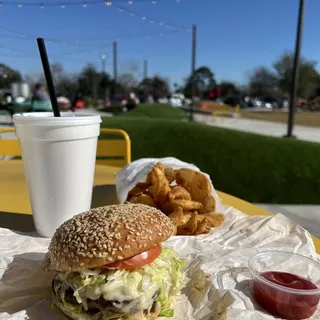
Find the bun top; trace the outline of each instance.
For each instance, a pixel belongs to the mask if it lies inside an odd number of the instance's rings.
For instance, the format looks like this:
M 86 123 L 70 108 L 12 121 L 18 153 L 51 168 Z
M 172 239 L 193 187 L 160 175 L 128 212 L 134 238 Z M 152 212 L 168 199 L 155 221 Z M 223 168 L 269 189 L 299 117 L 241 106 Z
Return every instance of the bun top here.
M 170 219 L 159 210 L 149 206 L 141 204 L 122 204 L 102 207 L 93 209 L 75 216 L 61 225 L 56 231 L 52 239 L 47 253 L 43 262 L 43 269 L 46 271 L 69 272 L 80 271 L 86 269 L 94 268 L 121 260 L 129 258 L 139 254 L 151 248 L 168 239 L 173 234 L 173 225 Z

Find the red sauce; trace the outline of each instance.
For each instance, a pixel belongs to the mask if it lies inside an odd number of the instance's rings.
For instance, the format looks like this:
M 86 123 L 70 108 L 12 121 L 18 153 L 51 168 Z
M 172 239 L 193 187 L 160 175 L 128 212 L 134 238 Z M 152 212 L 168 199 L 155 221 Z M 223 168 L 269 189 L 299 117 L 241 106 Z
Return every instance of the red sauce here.
M 320 298 L 320 294 L 308 295 L 291 293 L 283 291 L 280 289 L 271 287 L 255 278 L 253 286 L 254 295 L 257 302 L 268 312 L 276 316 L 290 320 L 297 320 L 306 319 L 312 316 L 316 311 Z M 259 275 L 273 283 L 287 288 L 303 290 L 311 290 L 318 289 L 318 287 L 307 279 L 301 277 L 290 273 L 278 272 L 264 272 Z

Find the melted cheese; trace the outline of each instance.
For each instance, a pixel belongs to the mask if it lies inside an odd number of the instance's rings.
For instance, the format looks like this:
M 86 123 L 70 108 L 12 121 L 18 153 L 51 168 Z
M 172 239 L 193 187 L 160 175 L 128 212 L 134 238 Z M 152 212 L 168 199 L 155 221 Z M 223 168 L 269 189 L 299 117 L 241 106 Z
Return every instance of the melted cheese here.
M 151 308 L 154 301 L 154 297 L 160 288 L 158 287 L 156 283 L 151 282 L 149 276 L 143 276 L 140 288 L 137 288 L 137 283 L 133 282 L 131 283 L 115 280 L 108 281 L 107 283 L 99 286 L 88 286 L 81 290 L 81 296 L 82 300 L 89 299 L 96 300 L 103 296 L 104 300 L 108 301 L 117 302 L 113 305 L 124 313 L 133 313 L 134 311 L 147 310 Z

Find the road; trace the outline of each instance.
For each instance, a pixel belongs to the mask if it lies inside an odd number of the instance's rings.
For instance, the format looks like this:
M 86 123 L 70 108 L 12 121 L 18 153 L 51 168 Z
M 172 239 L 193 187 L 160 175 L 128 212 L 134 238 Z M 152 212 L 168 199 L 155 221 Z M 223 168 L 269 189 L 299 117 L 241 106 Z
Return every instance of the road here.
M 214 121 L 211 116 L 205 115 L 197 114 L 193 116 L 197 122 L 203 123 L 208 125 L 248 132 L 271 136 L 278 137 L 282 137 L 286 134 L 287 130 L 287 125 L 282 123 L 267 121 L 256 120 L 236 118 L 218 117 Z M 294 125 L 294 134 L 297 138 L 302 140 L 316 142 L 320 143 L 320 128 L 300 125 Z

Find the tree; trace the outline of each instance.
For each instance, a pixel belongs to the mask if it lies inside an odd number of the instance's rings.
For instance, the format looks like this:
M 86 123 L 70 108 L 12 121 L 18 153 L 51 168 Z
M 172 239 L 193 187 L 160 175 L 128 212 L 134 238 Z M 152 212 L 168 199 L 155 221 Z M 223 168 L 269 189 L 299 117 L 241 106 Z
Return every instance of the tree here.
M 127 92 L 134 90 L 138 85 L 138 82 L 136 78 L 135 78 L 133 74 L 129 73 L 123 73 L 125 74 L 121 74 L 118 78 L 118 82 L 126 91 Z
M 62 74 L 56 82 L 56 90 L 57 94 L 71 98 L 73 95 L 78 89 L 78 76 L 75 74 Z
M 155 97 L 161 97 L 169 95 L 169 87 L 168 82 L 164 79 L 158 76 L 154 76 L 153 78 L 147 78 L 143 80 L 142 81 L 139 85 L 138 88 L 139 93 L 146 94 L 151 94 Z
M 176 93 L 179 93 L 180 89 L 178 83 L 174 83 L 173 85 L 175 94 Z
M 114 83 L 111 79 L 110 75 L 104 72 L 98 72 L 95 66 L 89 63 L 81 72 L 78 78 L 78 89 L 83 95 L 88 96 L 96 100 L 98 97 L 103 98 L 107 95 L 113 95 L 114 87 Z
M 195 94 L 198 96 L 203 96 L 203 94 L 214 89 L 216 82 L 214 77 L 214 73 L 211 70 L 211 69 L 205 66 L 202 66 L 195 71 L 194 79 L 195 89 Z M 191 76 L 186 80 L 186 84 L 184 90 L 184 94 L 189 97 L 193 96 L 192 95 L 192 76 Z
M 277 96 L 278 92 L 278 82 L 277 75 L 272 72 L 265 67 L 262 66 L 255 69 L 250 76 L 249 81 L 249 93 L 251 96 L 264 97 L 268 96 L 269 97 L 273 97 Z
M 299 76 L 299 83 L 297 93 L 299 97 L 308 99 L 313 95 L 319 86 L 320 80 L 320 76 L 316 69 L 316 62 L 307 59 L 302 56 L 300 61 Z M 292 85 L 292 75 L 294 60 L 294 54 L 286 52 L 273 64 L 275 70 L 278 78 L 278 84 L 282 94 L 289 95 Z
M 21 81 L 22 79 L 20 72 L 16 70 L 12 69 L 8 66 L 4 64 L 0 64 L 0 87 L 1 89 L 6 88 L 10 88 L 12 83 Z
M 238 96 L 240 93 L 240 91 L 234 83 L 228 81 L 224 81 L 219 84 L 219 85 L 221 97 L 225 97 L 225 98 L 234 96 Z
M 98 87 L 100 79 L 100 74 L 97 70 L 95 66 L 91 64 L 88 64 L 82 71 L 80 75 L 78 80 L 79 84 L 79 90 L 82 94 L 87 95 L 93 98 L 93 99 L 97 99 L 98 95 Z
M 52 76 L 55 82 L 59 81 L 60 78 L 64 76 L 64 69 L 62 64 L 58 62 L 59 63 L 55 63 L 51 64 L 50 68 L 51 70 Z
M 100 76 L 98 87 L 98 95 L 101 97 L 105 97 L 110 95 L 110 91 L 113 85 L 112 84 L 112 80 L 110 76 L 110 75 L 105 72 L 103 72 Z

